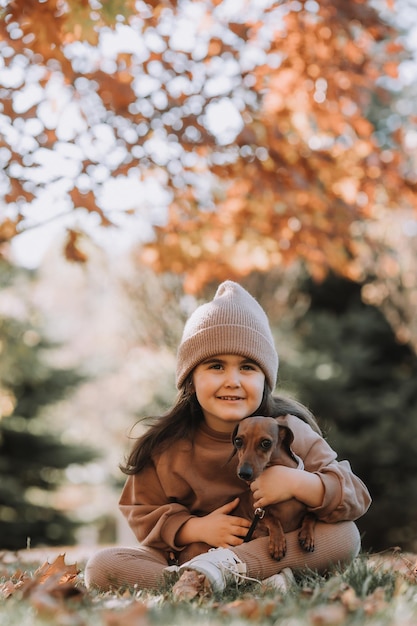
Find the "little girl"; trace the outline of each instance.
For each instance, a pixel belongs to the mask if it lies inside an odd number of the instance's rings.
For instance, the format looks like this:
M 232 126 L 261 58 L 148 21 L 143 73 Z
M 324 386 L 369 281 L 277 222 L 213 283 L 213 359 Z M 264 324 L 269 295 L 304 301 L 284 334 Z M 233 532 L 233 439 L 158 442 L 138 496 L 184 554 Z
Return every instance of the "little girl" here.
M 324 439 L 311 413 L 297 402 L 273 395 L 278 371 L 278 357 L 266 314 L 256 300 L 238 284 L 228 280 L 220 285 L 212 301 L 197 308 L 186 323 L 178 352 L 176 378 L 179 395 L 176 403 L 170 411 L 157 419 L 137 441 L 122 469 L 128 476 L 120 500 L 120 508 L 138 540 L 138 547 L 114 547 L 101 550 L 88 561 L 85 572 L 86 585 L 104 590 L 126 585 L 143 589 L 156 589 L 167 581 L 167 572 L 177 571 L 183 576 L 196 571 L 205 587 L 221 593 L 229 582 L 250 579 L 278 581 L 280 572 L 308 568 L 323 572 L 335 565 L 351 561 L 360 551 L 360 536 L 354 521 L 366 512 L 371 502 L 367 488 L 352 471 L 348 461 L 337 461 L 337 456 Z M 238 422 L 251 415 L 284 416 L 294 436 L 292 450 L 303 461 L 304 470 L 279 466 L 269 467 L 249 486 L 236 475 L 237 460 L 233 453 L 231 434 Z M 299 545 L 296 531 L 286 533 L 287 553 L 280 561 L 274 560 L 268 551 L 268 536 L 259 536 L 245 544 L 244 539 L 251 524 L 254 509 L 287 500 L 297 498 L 317 517 L 314 552 L 305 552 Z

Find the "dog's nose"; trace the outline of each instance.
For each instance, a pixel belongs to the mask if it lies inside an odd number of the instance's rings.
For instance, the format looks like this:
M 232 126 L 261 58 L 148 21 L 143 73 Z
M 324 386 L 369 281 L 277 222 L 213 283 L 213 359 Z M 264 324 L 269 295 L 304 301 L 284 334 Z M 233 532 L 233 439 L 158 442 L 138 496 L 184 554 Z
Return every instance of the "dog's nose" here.
M 243 480 L 248 481 L 250 481 L 253 477 L 253 469 L 250 465 L 245 463 L 238 470 L 238 477 Z

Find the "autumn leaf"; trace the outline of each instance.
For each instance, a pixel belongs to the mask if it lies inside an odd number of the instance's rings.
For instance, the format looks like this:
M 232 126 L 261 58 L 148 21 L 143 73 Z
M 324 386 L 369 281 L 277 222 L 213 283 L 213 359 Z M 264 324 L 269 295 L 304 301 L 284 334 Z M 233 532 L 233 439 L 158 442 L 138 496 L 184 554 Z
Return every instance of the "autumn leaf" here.
M 53 579 L 57 580 L 59 585 L 65 584 L 74 580 L 79 572 L 76 564 L 66 565 L 65 562 L 65 554 L 57 556 L 53 563 L 46 562 L 35 571 L 34 577 L 38 584 L 42 584 Z
M 355 591 L 352 587 L 348 586 L 346 589 L 341 592 L 340 596 L 340 600 L 342 604 L 349 612 L 353 612 L 359 609 L 362 605 L 362 601 L 357 595 Z
M 103 616 L 105 626 L 148 626 L 150 623 L 148 619 L 149 608 L 145 602 L 135 601 L 127 607 L 119 611 L 106 611 L 102 614 Z
M 369 559 L 369 564 L 377 570 L 388 571 L 393 571 L 400 575 L 409 583 L 416 585 L 417 583 L 417 562 L 415 554 L 403 553 L 400 548 L 396 548 L 391 551 L 386 553 L 372 555 Z
M 12 177 L 9 181 L 10 188 L 8 192 L 5 196 L 6 203 L 24 200 L 29 202 L 33 200 L 35 196 L 34 196 L 33 192 L 28 191 L 25 187 L 24 182 L 20 180 Z
M 23 587 L 25 582 L 29 579 L 29 575 L 25 572 L 18 570 L 11 576 L 11 578 L 3 583 L 0 587 L 0 593 L 2 597 L 6 599 L 11 596 L 17 591 Z
M 80 263 L 86 263 L 88 259 L 87 254 L 81 250 L 80 245 L 80 241 L 83 236 L 81 232 L 68 229 L 68 234 L 66 243 L 64 248 L 65 258 L 70 261 Z
M 273 600 L 269 599 L 264 599 L 261 601 L 258 597 L 250 598 L 242 598 L 226 604 L 220 605 L 219 609 L 219 613 L 229 618 L 245 618 L 255 622 L 265 618 L 271 617 L 276 606 L 279 601 L 279 596 Z
M 386 62 L 384 66 L 384 71 L 386 75 L 392 78 L 398 78 L 399 72 L 397 63 L 393 62 Z
M 372 616 L 379 613 L 383 613 L 387 608 L 388 604 L 386 597 L 386 592 L 384 588 L 378 587 L 373 593 L 366 597 L 363 603 L 363 607 L 365 614 Z
M 172 588 L 172 593 L 175 600 L 180 601 L 188 601 L 192 599 L 210 594 L 210 586 L 205 576 L 194 570 L 185 570 Z
M 21 220 L 20 217 L 15 220 L 9 218 L 5 218 L 3 222 L 0 222 L 0 243 L 8 241 L 14 237 L 18 232 L 17 227 Z
M 105 214 L 104 212 L 97 204 L 95 196 L 93 192 L 89 191 L 85 193 L 81 193 L 78 188 L 73 188 L 69 193 L 70 196 L 74 204 L 74 207 L 80 208 L 81 207 L 86 209 L 90 213 L 95 213 L 99 215 L 100 219 L 101 226 L 106 227 L 114 225 Z
M 65 555 L 61 554 L 52 563 L 46 562 L 31 575 L 26 572 L 16 571 L 14 575 L 0 587 L 0 592 L 5 599 L 17 594 L 26 600 L 40 612 L 55 614 L 62 609 L 64 600 L 71 598 L 81 598 L 85 593 L 85 589 L 80 583 L 76 564 L 66 565 L 65 560 Z
M 328 605 L 321 605 L 309 611 L 309 623 L 313 626 L 338 626 L 344 624 L 346 621 L 347 615 L 347 611 L 342 605 L 334 604 Z

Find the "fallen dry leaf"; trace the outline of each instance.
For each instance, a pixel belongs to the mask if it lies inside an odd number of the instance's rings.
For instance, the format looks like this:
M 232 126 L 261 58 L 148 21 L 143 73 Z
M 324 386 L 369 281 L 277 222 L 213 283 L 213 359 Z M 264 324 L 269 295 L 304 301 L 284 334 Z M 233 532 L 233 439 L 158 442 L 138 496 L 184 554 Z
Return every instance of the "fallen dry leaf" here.
M 18 592 L 26 599 L 30 601 L 38 608 L 44 608 L 48 610 L 59 605 L 61 600 L 71 597 L 80 596 L 84 594 L 85 588 L 78 584 L 78 569 L 76 564 L 67 565 L 65 562 L 65 555 L 59 555 L 53 563 L 46 562 L 41 566 L 31 575 L 18 569 L 11 577 L 10 580 L 4 583 L 0 589 L 2 594 L 6 598 Z
M 313 626 L 337 626 L 346 622 L 347 616 L 347 610 L 341 604 L 335 604 L 333 605 L 324 605 L 314 608 L 309 612 L 310 622 Z
M 382 612 L 387 608 L 388 604 L 384 588 L 378 586 L 373 593 L 366 597 L 363 603 L 363 608 L 365 613 L 369 616 Z
M 108 626 L 124 626 L 128 625 L 141 626 L 148 626 L 149 622 L 147 617 L 149 610 L 148 606 L 145 603 L 136 601 L 121 611 L 116 612 L 114 611 L 107 611 L 103 613 L 104 623 Z
M 0 592 L 4 598 L 9 597 L 19 590 L 24 586 L 26 581 L 30 580 L 29 574 L 20 570 L 16 570 L 16 571 L 10 578 L 10 579 L 0 586 Z
M 0 586 L 0 595 L 5 599 L 11 596 L 15 591 L 15 583 L 14 583 L 10 580 L 8 581 L 7 581 L 1 585 Z
M 258 598 L 242 598 L 244 599 L 239 599 L 219 607 L 219 611 L 220 613 L 229 617 L 240 617 L 250 619 L 255 621 L 265 617 L 268 617 L 272 615 L 273 611 L 277 604 L 276 600 L 265 601 Z
M 412 553 L 403 553 L 400 548 L 394 548 L 389 551 L 372 555 L 368 558 L 368 563 L 376 569 L 380 569 L 383 571 L 388 571 L 395 572 L 403 576 L 406 581 L 411 584 L 417 584 L 417 562 L 416 555 Z
M 343 605 L 349 612 L 353 612 L 357 610 L 362 604 L 361 599 L 357 595 L 355 591 L 352 587 L 349 587 L 343 591 L 340 596 L 340 600 Z
M 406 568 L 406 572 L 403 574 L 407 581 L 412 584 L 417 584 L 417 561 L 412 562 L 407 558 L 405 556 L 404 561 L 405 559 Z
M 210 586 L 205 576 L 193 570 L 185 570 L 179 579 L 172 588 L 172 593 L 174 598 L 179 601 L 187 601 L 197 597 L 204 597 L 210 593 Z
M 59 579 L 62 583 L 67 582 L 77 576 L 78 572 L 77 564 L 65 565 L 65 553 L 57 556 L 53 563 L 46 562 L 35 571 L 34 575 L 37 579 L 39 583 L 43 583 L 49 578 L 59 575 Z

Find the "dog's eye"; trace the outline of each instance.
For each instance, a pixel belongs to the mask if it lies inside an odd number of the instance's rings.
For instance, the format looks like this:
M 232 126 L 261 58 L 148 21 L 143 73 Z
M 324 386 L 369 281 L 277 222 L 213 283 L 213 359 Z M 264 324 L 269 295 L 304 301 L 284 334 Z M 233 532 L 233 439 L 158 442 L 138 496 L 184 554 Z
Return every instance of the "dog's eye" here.
M 243 440 L 240 438 L 238 437 L 234 439 L 234 445 L 236 449 L 240 449 L 243 445 Z
M 265 439 L 260 442 L 260 447 L 264 450 L 268 450 L 270 449 L 272 445 L 272 441 L 268 439 Z

